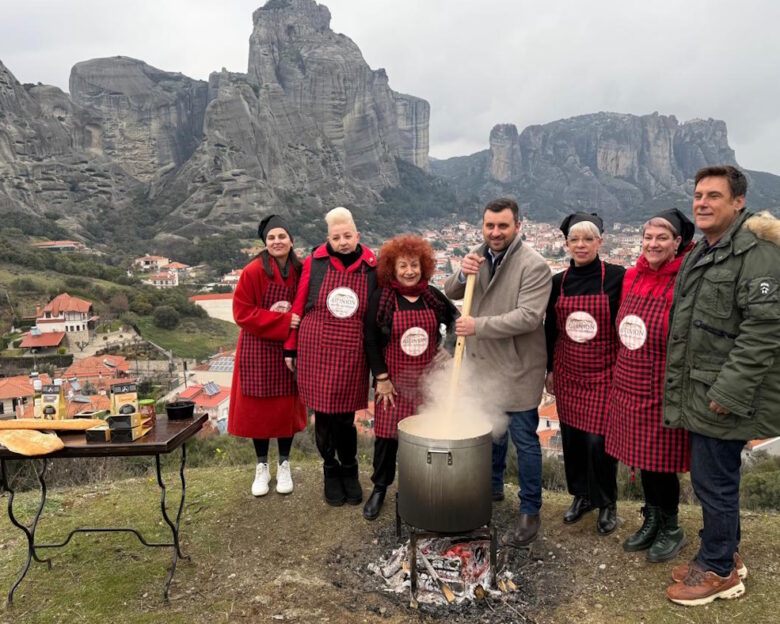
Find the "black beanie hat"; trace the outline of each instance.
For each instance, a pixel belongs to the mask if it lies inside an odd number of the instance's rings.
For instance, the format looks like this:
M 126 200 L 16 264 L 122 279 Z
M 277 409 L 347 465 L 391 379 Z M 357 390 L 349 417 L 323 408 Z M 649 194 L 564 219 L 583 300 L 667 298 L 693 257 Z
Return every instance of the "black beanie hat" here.
M 603 220 L 595 213 L 576 212 L 565 217 L 560 226 L 560 230 L 563 232 L 564 236 L 568 236 L 570 228 L 577 223 L 582 222 L 591 222 L 598 228 L 599 232 L 603 234 L 604 229 L 603 224 Z
M 695 226 L 691 220 L 683 213 L 676 208 L 663 211 L 652 216 L 652 218 L 661 218 L 666 220 L 674 227 L 678 234 L 682 239 L 681 243 L 678 249 L 677 255 L 681 254 L 693 239 L 695 231 Z
M 287 233 L 291 241 L 293 241 L 293 237 L 285 220 L 280 215 L 273 214 L 266 217 L 261 220 L 258 229 L 258 236 L 265 243 L 269 231 L 275 228 L 283 228 Z

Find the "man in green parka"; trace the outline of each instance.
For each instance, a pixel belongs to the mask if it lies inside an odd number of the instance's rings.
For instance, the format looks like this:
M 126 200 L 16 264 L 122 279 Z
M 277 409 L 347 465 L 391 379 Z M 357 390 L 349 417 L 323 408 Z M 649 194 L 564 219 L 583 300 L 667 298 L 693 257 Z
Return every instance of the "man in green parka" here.
M 780 222 L 767 212 L 754 214 L 744 208 L 748 180 L 733 166 L 716 166 L 696 172 L 692 215 L 704 236 L 686 257 L 677 278 L 669 325 L 663 415 L 666 426 L 690 431 L 692 486 L 702 505 L 703 525 L 700 550 L 690 564 L 675 567 L 671 574 L 676 582 L 667 589 L 668 599 L 683 605 L 704 605 L 718 598 L 739 598 L 745 590 L 742 580 L 748 573 L 737 552 L 740 539 L 739 498 L 741 452 L 747 440 L 780 436 Z

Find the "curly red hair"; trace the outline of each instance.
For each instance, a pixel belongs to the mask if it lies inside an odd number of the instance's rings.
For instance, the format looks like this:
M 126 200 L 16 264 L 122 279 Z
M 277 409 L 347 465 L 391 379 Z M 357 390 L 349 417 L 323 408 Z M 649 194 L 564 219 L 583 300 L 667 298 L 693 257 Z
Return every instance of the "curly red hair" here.
M 410 258 L 419 258 L 421 267 L 421 280 L 429 280 L 432 275 L 436 266 L 433 249 L 427 241 L 418 235 L 406 234 L 394 237 L 386 242 L 379 251 L 377 270 L 378 281 L 380 286 L 388 286 L 395 276 L 395 265 L 397 258 L 404 256 Z

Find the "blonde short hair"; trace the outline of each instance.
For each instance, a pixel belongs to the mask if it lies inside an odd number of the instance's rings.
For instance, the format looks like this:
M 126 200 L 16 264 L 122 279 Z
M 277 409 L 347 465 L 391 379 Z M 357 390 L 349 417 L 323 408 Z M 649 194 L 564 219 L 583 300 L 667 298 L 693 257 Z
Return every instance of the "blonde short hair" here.
M 569 237 L 573 234 L 581 234 L 593 236 L 594 238 L 601 239 L 602 237 L 598 227 L 591 221 L 580 221 L 571 226 L 569 230 Z
M 356 229 L 355 223 L 352 214 L 347 208 L 341 207 L 336 207 L 329 211 L 324 217 L 329 228 L 336 225 L 345 224 L 351 225 L 352 227 Z

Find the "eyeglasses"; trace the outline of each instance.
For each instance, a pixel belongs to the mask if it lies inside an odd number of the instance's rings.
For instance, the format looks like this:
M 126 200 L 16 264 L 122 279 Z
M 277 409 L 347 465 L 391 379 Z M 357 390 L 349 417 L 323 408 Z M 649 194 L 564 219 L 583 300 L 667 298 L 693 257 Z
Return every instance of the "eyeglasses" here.
M 592 244 L 598 240 L 597 238 L 590 236 L 586 237 L 573 237 L 567 238 L 567 243 L 571 245 L 575 245 L 583 242 L 586 244 Z

